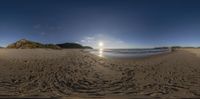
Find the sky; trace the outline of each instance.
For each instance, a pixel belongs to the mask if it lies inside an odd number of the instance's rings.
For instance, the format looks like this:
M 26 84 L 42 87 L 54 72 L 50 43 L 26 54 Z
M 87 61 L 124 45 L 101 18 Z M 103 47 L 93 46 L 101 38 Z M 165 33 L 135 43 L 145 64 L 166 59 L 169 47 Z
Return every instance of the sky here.
M 172 46 L 200 46 L 200 0 L 0 0 L 0 46 L 5 46 L 18 40 L 24 38 L 35 41 L 43 43 L 53 43 L 53 44 L 69 42 L 74 42 L 89 46 L 96 48 L 98 47 L 98 42 L 103 42 L 105 48 L 145 48 L 149 47 Z

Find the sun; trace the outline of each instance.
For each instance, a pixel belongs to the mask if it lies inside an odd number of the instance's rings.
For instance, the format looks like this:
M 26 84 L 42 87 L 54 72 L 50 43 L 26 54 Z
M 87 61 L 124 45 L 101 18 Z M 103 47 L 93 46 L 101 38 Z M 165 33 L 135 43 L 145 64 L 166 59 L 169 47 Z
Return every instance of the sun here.
M 103 47 L 104 43 L 103 45 L 103 42 L 100 41 L 99 43 L 99 47 Z

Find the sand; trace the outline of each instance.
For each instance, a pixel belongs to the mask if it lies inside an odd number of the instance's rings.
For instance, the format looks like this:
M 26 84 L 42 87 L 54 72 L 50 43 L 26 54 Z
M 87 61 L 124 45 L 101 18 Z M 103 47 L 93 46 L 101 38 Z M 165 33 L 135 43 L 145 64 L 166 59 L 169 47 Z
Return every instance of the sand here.
M 76 98 L 77 99 L 84 97 L 91 98 L 102 98 L 113 99 L 145 97 L 177 98 L 195 98 L 200 97 L 200 56 L 199 58 L 200 49 L 186 50 L 179 50 L 166 54 L 158 55 L 150 57 L 137 59 L 119 59 L 101 58 L 79 49 L 54 50 L 48 49 L 0 49 L 0 97 L 48 97 L 46 98 L 54 97 L 72 99 Z

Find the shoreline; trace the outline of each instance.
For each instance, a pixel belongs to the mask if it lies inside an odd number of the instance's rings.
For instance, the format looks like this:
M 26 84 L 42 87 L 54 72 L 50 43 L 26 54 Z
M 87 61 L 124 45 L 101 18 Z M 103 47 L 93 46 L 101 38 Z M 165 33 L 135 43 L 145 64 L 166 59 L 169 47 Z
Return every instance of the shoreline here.
M 88 52 L 92 54 L 100 57 L 110 59 L 108 58 L 113 59 L 140 59 L 144 58 L 158 55 L 172 52 L 173 51 L 169 48 L 167 49 L 112 49 L 114 50 L 110 49 L 109 48 L 109 52 L 107 49 L 101 50 L 103 51 L 95 50 L 89 50 L 91 51 L 87 50 L 86 52 Z

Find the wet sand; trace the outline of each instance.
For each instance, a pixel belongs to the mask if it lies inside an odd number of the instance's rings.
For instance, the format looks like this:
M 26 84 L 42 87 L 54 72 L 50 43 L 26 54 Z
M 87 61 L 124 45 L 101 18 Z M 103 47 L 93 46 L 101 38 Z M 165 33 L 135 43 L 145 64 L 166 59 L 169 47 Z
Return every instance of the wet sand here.
M 200 53 L 200 49 L 186 50 L 177 50 L 173 52 L 166 54 L 158 55 L 150 57 L 137 59 L 117 59 L 101 58 L 84 51 L 72 49 L 64 50 L 38 49 L 0 49 L 0 97 L 56 97 L 69 98 L 69 99 L 85 97 L 90 98 L 109 98 L 107 99 L 115 98 L 113 99 L 122 98 L 152 97 L 171 98 L 194 98 L 200 97 L 200 58 L 198 53 Z

